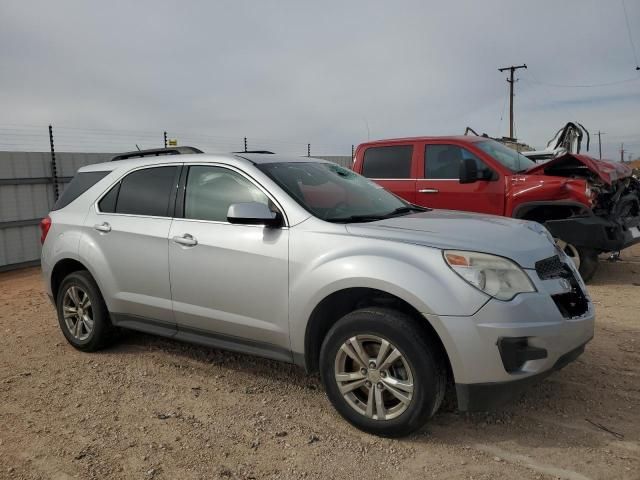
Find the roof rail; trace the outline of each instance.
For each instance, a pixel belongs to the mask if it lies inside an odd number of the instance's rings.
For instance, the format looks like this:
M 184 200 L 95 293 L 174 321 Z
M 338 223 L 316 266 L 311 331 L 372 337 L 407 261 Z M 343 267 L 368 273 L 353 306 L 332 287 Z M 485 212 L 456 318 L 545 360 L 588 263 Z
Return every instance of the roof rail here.
M 274 152 L 265 150 L 247 150 L 249 151 L 245 151 L 231 152 L 234 154 L 248 154 L 246 153 L 255 154 L 274 154 Z
M 204 153 L 200 149 L 188 146 L 176 146 L 178 147 L 161 148 L 141 150 L 123 153 L 115 156 L 110 160 L 113 161 L 124 160 L 126 159 L 147 157 L 169 155 L 190 154 L 199 154 Z

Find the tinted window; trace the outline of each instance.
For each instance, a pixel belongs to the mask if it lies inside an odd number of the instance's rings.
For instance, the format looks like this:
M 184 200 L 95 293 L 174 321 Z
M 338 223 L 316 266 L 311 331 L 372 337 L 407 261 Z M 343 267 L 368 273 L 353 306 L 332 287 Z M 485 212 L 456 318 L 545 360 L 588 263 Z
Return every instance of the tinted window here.
M 116 210 L 116 203 L 120 187 L 120 183 L 118 183 L 104 196 L 103 196 L 98 205 L 100 211 L 106 213 L 114 213 Z
M 215 221 L 227 222 L 227 213 L 230 205 L 235 203 L 258 202 L 269 205 L 268 197 L 252 183 L 242 176 L 226 168 L 203 166 L 194 166 L 189 169 L 186 186 L 184 218 Z
M 172 166 L 170 167 L 158 167 L 139 170 L 128 175 L 122 180 L 117 198 L 116 213 L 156 216 L 168 216 L 168 210 L 171 194 L 175 192 L 178 167 Z
M 459 179 L 459 174 L 460 164 L 463 159 L 469 158 L 475 160 L 478 168 L 479 177 L 483 178 L 484 173 L 490 169 L 475 155 L 469 151 L 461 147 L 454 145 L 427 145 L 425 149 L 425 178 L 432 179 Z
M 364 155 L 362 173 L 365 176 L 369 178 L 411 178 L 411 168 L 413 147 L 409 145 L 403 145 L 401 146 L 373 147 L 366 150 Z
M 111 172 L 109 171 L 99 171 L 95 172 L 79 172 L 66 187 L 63 192 L 54 205 L 53 210 L 57 210 L 65 207 L 85 192 L 103 178 Z

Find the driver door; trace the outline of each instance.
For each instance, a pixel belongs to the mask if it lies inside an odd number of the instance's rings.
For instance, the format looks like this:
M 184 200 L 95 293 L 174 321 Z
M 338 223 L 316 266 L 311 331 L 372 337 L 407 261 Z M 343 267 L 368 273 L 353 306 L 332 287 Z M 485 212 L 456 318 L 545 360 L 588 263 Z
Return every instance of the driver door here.
M 230 224 L 227 220 L 227 212 L 230 204 L 246 202 L 263 202 L 273 208 L 273 203 L 264 191 L 240 172 L 226 166 L 206 165 L 194 165 L 189 167 L 182 195 L 178 204 L 180 218 L 174 218 L 169 235 L 169 252 L 170 274 L 173 307 L 179 335 L 197 341 L 208 337 L 232 350 L 234 345 L 242 344 L 242 350 L 277 358 L 290 360 L 288 316 L 288 250 L 289 232 L 287 227 L 273 228 L 257 225 Z
M 494 172 L 479 158 L 473 153 L 461 146 L 449 144 L 426 144 L 422 150 L 424 158 L 420 165 L 419 178 L 416 183 L 416 203 L 425 207 L 477 212 L 498 215 L 502 215 L 504 211 L 504 187 L 503 182 L 499 181 L 499 175 Z M 461 160 L 470 158 L 476 161 L 480 179 L 473 183 L 461 184 L 459 180 L 459 171 Z

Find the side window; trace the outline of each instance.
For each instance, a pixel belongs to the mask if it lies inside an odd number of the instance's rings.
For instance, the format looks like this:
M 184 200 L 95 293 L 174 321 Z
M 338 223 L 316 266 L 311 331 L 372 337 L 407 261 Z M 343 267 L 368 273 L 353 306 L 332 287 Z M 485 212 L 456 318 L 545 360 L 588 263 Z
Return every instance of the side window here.
M 115 204 L 115 213 L 155 216 L 170 216 L 168 210 L 171 197 L 176 188 L 178 167 L 174 166 L 141 169 L 133 172 L 123 178 L 119 185 L 119 192 L 117 184 L 99 203 L 100 210 L 104 200 L 107 210 Z
M 110 173 L 110 171 L 96 171 L 94 172 L 83 172 L 77 173 L 70 183 L 67 185 L 62 194 L 58 199 L 52 209 L 53 210 L 58 210 L 65 207 L 93 186 L 99 181 Z
M 413 147 L 410 145 L 400 145 L 398 146 L 374 147 L 368 148 L 365 152 L 363 162 L 362 175 L 369 178 L 383 178 L 396 179 L 411 178 L 411 168 Z
M 427 145 L 425 148 L 425 160 L 424 170 L 426 179 L 458 179 L 460 164 L 463 159 L 471 158 L 476 162 L 480 178 L 483 178 L 484 172 L 490 172 L 490 169 L 475 155 L 464 148 L 454 145 Z
M 224 222 L 227 222 L 227 213 L 230 205 L 236 203 L 257 202 L 269 205 L 269 198 L 252 183 L 241 175 L 226 168 L 210 166 L 191 166 L 189 170 L 186 185 L 184 213 L 184 218 Z
M 120 181 L 115 186 L 111 188 L 109 192 L 99 201 L 98 206 L 100 211 L 104 213 L 114 213 L 116 210 L 116 203 L 120 187 Z

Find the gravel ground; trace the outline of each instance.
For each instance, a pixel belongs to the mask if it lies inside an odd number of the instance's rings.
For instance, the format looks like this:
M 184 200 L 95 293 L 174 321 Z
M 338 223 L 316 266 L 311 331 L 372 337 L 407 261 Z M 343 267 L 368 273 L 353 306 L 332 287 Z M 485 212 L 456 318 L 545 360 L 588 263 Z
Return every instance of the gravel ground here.
M 53 308 L 44 293 L 37 268 L 0 274 L 0 478 L 19 479 L 117 478 L 160 479 L 366 478 L 535 479 L 640 479 L 640 247 L 624 255 L 621 262 L 605 263 L 590 288 L 598 313 L 595 338 L 580 359 L 527 392 L 524 398 L 499 413 L 468 415 L 442 411 L 419 433 L 403 440 L 381 439 L 359 432 L 342 420 L 330 405 L 317 378 L 296 367 L 252 357 L 198 347 L 136 333 L 127 333 L 118 344 L 100 353 L 84 354 L 69 347 L 58 328 Z

